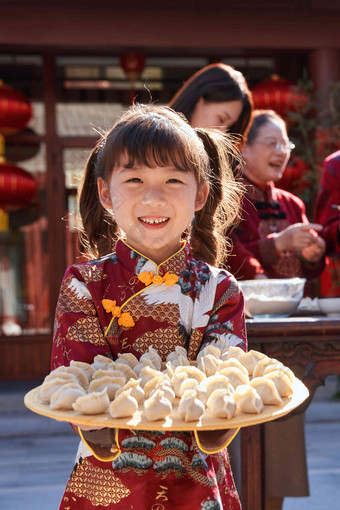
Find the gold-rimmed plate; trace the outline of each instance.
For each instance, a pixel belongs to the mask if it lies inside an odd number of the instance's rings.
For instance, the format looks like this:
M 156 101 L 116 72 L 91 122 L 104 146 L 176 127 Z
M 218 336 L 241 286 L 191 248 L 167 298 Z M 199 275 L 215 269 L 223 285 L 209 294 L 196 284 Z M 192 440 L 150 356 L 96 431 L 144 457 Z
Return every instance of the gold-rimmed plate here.
M 305 401 L 309 394 L 307 387 L 298 379 L 294 377 L 293 389 L 293 393 L 290 397 L 284 398 L 282 405 L 265 405 L 262 412 L 258 414 L 236 414 L 233 418 L 228 420 L 214 417 L 206 410 L 203 416 L 197 421 L 186 422 L 181 419 L 178 412 L 178 407 L 179 399 L 176 399 L 172 412 L 166 419 L 158 421 L 148 421 L 143 411 L 142 404 L 132 417 L 115 419 L 111 417 L 108 412 L 103 414 L 95 415 L 86 415 L 73 411 L 53 410 L 47 405 L 40 402 L 39 397 L 40 386 L 33 389 L 27 393 L 24 400 L 27 407 L 35 413 L 60 421 L 71 422 L 86 426 L 118 428 L 140 430 L 170 430 L 174 431 L 193 430 L 215 430 L 219 429 L 245 427 L 260 424 L 280 418 L 286 415 Z

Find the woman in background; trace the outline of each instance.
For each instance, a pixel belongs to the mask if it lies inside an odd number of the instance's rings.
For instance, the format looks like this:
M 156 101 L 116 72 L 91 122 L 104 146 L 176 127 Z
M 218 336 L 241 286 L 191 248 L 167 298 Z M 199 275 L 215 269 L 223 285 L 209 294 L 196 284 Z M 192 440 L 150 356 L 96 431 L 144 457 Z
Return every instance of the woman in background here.
M 168 105 L 176 111 L 184 114 L 192 127 L 209 128 L 214 128 L 245 139 L 252 112 L 252 97 L 245 79 L 243 75 L 232 67 L 222 63 L 216 63 L 204 67 L 187 80 Z

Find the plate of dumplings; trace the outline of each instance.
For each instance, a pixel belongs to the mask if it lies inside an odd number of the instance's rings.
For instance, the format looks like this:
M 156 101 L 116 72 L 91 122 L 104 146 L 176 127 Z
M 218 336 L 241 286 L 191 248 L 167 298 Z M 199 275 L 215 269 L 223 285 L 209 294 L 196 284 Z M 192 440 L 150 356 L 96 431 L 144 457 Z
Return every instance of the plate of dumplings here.
M 100 355 L 96 355 L 92 363 L 72 360 L 69 366 L 60 366 L 47 375 L 41 385 L 26 394 L 25 405 L 34 412 L 61 421 L 73 422 L 86 426 L 120 428 L 140 430 L 209 430 L 249 426 L 280 418 L 299 406 L 309 395 L 308 389 L 283 363 L 260 352 L 253 350 L 246 352 L 229 342 L 227 334 L 206 346 L 199 353 L 195 361 L 189 361 L 185 348 L 177 346 L 164 363 L 153 346 L 138 359 L 131 353 L 121 353 L 116 360 Z M 235 336 L 230 334 L 230 339 L 235 344 Z

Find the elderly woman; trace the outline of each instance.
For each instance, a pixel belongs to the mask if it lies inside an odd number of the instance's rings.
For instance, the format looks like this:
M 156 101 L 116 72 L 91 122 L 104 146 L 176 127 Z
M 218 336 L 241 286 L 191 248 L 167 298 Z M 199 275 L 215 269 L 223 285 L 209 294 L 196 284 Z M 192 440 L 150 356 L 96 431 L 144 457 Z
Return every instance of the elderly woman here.
M 275 187 L 275 182 L 279 180 L 288 162 L 293 145 L 288 138 L 285 121 L 272 110 L 254 111 L 252 123 L 249 130 L 246 144 L 242 147 L 242 155 L 244 160 L 243 179 L 246 189 L 246 195 L 244 200 L 242 221 L 234 233 L 234 252 L 227 261 L 232 273 L 239 279 L 253 279 L 261 277 L 276 278 L 296 277 L 298 276 L 310 279 L 320 275 L 324 267 L 325 242 L 317 233 L 323 229 L 321 225 L 309 223 L 302 200 L 290 193 Z

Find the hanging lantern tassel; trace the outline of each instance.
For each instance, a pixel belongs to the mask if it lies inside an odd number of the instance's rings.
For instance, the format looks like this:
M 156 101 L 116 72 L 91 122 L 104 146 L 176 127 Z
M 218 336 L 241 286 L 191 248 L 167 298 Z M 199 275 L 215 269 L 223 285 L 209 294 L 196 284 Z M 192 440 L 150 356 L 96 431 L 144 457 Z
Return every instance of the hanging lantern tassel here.
M 9 228 L 9 216 L 7 212 L 5 210 L 1 209 L 0 210 L 0 232 L 8 232 Z

